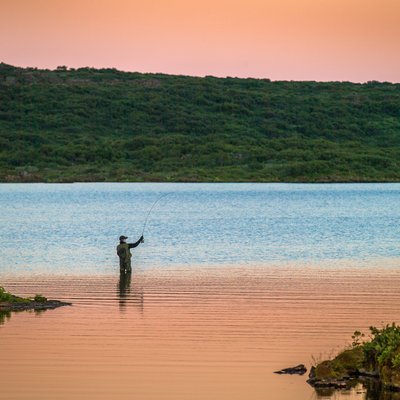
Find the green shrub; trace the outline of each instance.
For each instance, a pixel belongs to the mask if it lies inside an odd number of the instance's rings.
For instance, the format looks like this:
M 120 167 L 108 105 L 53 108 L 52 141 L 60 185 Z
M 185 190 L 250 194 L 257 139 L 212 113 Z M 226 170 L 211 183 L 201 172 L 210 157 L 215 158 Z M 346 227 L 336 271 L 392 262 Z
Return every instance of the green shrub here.
M 31 300 L 38 302 L 46 302 L 47 298 L 39 294 L 35 295 L 36 296 L 32 299 L 24 298 L 13 295 L 5 290 L 3 287 L 0 287 L 0 302 L 19 303 L 23 303 L 33 301 Z
M 39 294 L 36 294 L 34 298 L 34 301 L 37 302 L 46 302 L 47 300 L 47 298 Z
M 24 298 L 23 298 L 13 295 L 5 290 L 3 287 L 0 287 L 0 302 L 19 303 L 24 302 L 28 302 L 31 300 Z
M 400 370 L 400 327 L 393 323 L 382 328 L 370 327 L 371 336 L 371 340 L 363 344 L 364 353 L 367 361 L 369 364 L 376 368 L 380 368 L 386 366 Z
M 14 296 L 7 292 L 5 290 L 3 287 L 0 287 L 0 302 L 9 302 L 13 301 Z

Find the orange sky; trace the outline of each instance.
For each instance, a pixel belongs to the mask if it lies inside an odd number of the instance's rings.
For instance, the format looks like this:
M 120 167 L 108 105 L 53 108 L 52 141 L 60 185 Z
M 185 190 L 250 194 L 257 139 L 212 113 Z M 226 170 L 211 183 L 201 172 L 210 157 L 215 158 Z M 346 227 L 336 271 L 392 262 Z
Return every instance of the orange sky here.
M 59 65 L 106 67 L 115 67 L 122 70 L 148 72 L 162 72 L 174 74 L 256 77 L 291 80 L 339 80 L 362 81 L 374 80 L 400 82 L 400 0 L 18 0 L 0 0 L 0 61 L 15 65 L 54 68 Z

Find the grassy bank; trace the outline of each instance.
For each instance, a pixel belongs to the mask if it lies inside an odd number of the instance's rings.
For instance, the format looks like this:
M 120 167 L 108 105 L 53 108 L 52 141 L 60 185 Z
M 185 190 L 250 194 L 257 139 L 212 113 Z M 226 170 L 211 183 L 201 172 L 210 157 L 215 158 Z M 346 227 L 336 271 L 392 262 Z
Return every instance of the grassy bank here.
M 71 303 L 64 302 L 57 300 L 49 300 L 45 297 L 37 293 L 33 298 L 23 298 L 12 294 L 4 290 L 4 288 L 0 287 L 0 324 L 4 323 L 5 319 L 10 317 L 11 312 L 15 312 L 27 310 L 34 310 L 39 312 L 46 310 L 53 309 L 64 306 L 71 305 Z
M 355 332 L 352 338 L 353 340 L 351 347 L 338 354 L 335 358 L 318 363 L 311 371 L 310 376 L 310 383 L 316 386 L 325 387 L 329 386 L 340 387 L 352 378 L 363 377 L 369 377 L 379 380 L 384 390 L 400 391 L 400 327 L 393 323 L 382 328 L 371 327 L 370 332 L 369 339 L 364 341 L 365 337 L 361 332 Z
M 20 304 L 34 302 L 39 302 L 43 303 L 47 301 L 47 298 L 43 296 L 38 294 L 33 297 L 35 298 L 24 298 L 17 296 L 14 295 L 8 292 L 2 287 L 0 287 L 0 306 L 6 304 Z
M 125 73 L 112 69 L 95 70 L 90 68 L 46 70 L 17 68 L 0 63 L 0 182 L 133 181 L 250 181 L 293 182 L 400 181 L 400 84 L 371 82 L 366 84 L 343 82 L 320 83 L 314 82 L 272 82 L 268 80 L 205 77 L 201 78 L 158 74 Z

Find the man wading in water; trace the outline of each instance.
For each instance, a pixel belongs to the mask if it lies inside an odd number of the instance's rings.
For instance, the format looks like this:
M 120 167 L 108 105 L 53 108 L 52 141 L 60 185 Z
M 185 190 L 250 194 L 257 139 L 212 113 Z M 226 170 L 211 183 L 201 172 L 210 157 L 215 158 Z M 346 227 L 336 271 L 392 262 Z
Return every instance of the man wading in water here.
M 128 239 L 128 237 L 124 236 L 120 236 L 119 241 L 120 239 L 120 243 L 117 247 L 117 253 L 119 257 L 120 263 L 120 273 L 129 273 L 132 271 L 131 266 L 131 259 L 132 255 L 130 251 L 131 248 L 133 248 L 137 247 L 140 243 L 144 243 L 144 242 L 143 234 L 136 243 L 126 243 L 126 239 Z

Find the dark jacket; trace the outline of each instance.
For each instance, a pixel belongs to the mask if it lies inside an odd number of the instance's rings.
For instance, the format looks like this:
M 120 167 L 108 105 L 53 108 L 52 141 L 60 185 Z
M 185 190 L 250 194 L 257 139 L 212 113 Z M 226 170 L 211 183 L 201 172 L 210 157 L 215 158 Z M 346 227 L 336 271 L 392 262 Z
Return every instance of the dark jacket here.
M 120 258 L 120 259 L 127 260 L 131 259 L 132 255 L 130 251 L 131 248 L 133 248 L 137 247 L 140 243 L 142 239 L 141 237 L 137 242 L 133 243 L 125 243 L 121 242 L 117 247 L 117 253 Z

